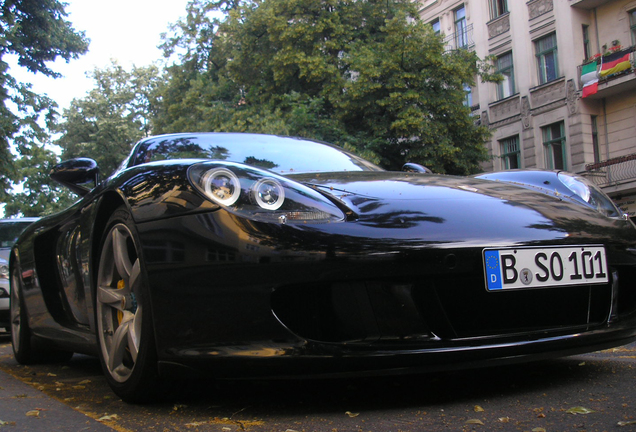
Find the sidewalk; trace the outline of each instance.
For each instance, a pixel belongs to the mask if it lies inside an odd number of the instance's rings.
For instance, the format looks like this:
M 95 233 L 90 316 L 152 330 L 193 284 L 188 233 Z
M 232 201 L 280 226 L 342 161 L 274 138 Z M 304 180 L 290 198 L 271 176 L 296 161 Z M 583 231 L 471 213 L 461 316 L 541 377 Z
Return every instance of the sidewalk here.
M 0 369 L 0 432 L 7 431 L 41 432 L 62 431 L 113 432 L 111 428 L 81 413 L 35 389 L 31 386 L 23 383 Z

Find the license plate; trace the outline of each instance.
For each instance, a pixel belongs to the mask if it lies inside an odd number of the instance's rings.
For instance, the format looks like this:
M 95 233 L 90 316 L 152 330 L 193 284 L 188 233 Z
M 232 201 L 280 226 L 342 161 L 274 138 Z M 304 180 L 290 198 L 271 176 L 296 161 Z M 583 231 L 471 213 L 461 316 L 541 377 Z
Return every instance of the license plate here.
M 553 286 L 600 284 L 609 282 L 608 275 L 605 248 L 601 246 L 572 246 L 568 247 L 539 247 L 492 249 L 484 249 L 483 254 L 487 291 L 498 291 L 516 289 L 536 288 Z

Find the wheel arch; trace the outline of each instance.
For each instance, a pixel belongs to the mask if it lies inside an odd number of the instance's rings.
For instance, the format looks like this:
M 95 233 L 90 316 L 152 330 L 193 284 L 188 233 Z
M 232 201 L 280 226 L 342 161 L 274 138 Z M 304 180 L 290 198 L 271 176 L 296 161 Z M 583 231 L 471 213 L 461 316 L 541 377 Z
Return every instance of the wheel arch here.
M 96 332 L 97 324 L 94 320 L 95 308 L 94 310 L 97 285 L 98 270 L 101 256 L 101 242 L 107 231 L 108 227 L 108 223 L 114 213 L 121 207 L 125 207 L 134 221 L 130 207 L 123 196 L 114 191 L 110 191 L 101 197 L 93 222 L 90 266 L 91 284 L 91 326 Z M 132 229 L 132 233 L 135 237 L 139 245 L 139 249 L 138 253 L 141 259 L 141 270 L 144 274 L 144 280 L 148 280 L 145 270 L 143 254 L 143 249 L 136 229 Z M 150 315 L 154 321 L 154 316 L 152 304 L 152 295 L 151 290 L 147 286 L 150 299 L 148 307 L 150 308 Z M 155 327 L 153 321 L 153 329 Z M 155 339 L 157 334 L 154 334 Z
M 111 216 L 117 209 L 126 204 L 125 200 L 117 193 L 113 191 L 105 194 L 101 197 L 93 224 L 92 236 L 91 253 L 92 258 L 91 262 L 92 272 L 92 281 L 94 286 L 96 275 L 95 270 L 99 263 L 100 247 L 101 240 L 107 228 L 108 222 Z

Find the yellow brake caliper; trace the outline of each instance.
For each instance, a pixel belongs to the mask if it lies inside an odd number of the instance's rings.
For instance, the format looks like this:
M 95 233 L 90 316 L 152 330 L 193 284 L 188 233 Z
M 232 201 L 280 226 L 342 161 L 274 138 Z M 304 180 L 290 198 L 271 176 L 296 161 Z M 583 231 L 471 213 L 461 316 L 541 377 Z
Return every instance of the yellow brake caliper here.
M 120 290 L 125 288 L 125 281 L 122 279 L 118 281 L 117 285 L 117 289 Z M 121 323 L 123 319 L 123 312 L 124 311 L 120 310 L 117 311 L 118 324 L 122 324 Z M 122 309 L 125 307 L 125 300 L 123 297 L 122 302 Z

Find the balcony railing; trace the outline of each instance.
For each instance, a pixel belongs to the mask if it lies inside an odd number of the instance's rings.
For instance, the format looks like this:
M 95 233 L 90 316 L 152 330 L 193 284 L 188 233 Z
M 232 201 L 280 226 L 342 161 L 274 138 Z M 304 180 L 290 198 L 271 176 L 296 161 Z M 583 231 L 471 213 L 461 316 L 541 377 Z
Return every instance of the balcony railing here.
M 616 185 L 632 181 L 636 181 L 636 152 L 628 155 L 614 158 L 599 162 L 586 165 L 586 171 L 583 175 L 600 187 Z
M 473 37 L 473 24 L 469 24 L 464 28 L 459 31 L 446 36 L 444 40 L 446 52 L 457 49 L 469 49 L 473 48 L 475 44 Z

